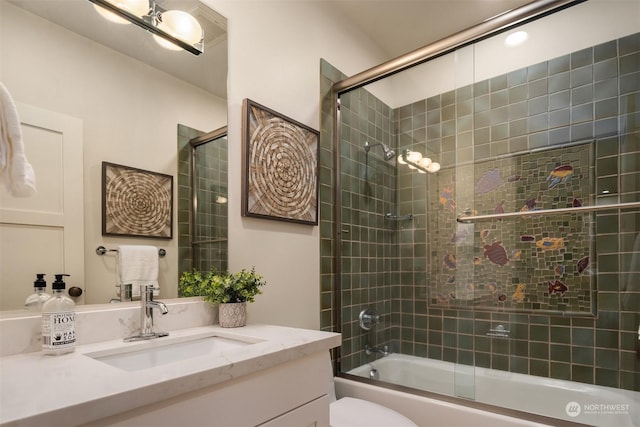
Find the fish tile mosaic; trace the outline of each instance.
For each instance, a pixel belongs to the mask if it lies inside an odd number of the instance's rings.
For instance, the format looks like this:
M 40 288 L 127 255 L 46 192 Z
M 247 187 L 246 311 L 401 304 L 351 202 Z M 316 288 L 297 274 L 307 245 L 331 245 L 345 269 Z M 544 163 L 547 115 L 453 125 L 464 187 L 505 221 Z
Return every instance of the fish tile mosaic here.
M 476 194 L 480 195 L 485 194 L 498 188 L 503 182 L 500 173 L 499 169 L 491 169 L 491 170 L 484 172 L 478 181 L 475 187 Z
M 429 276 L 435 279 L 430 286 L 430 304 L 440 306 L 467 306 L 518 310 L 589 314 L 594 312 L 595 277 L 589 268 L 594 222 L 593 214 L 584 212 L 553 215 L 529 215 L 478 222 L 472 225 L 457 223 L 456 216 L 463 213 L 481 215 L 575 207 L 590 203 L 593 181 L 593 143 L 586 143 L 477 162 L 472 167 L 444 168 L 435 179 L 430 180 L 429 207 L 436 215 L 430 215 L 429 234 L 434 240 Z
M 566 182 L 573 174 L 573 167 L 569 164 L 565 165 L 558 166 L 551 171 L 547 177 L 546 181 L 548 184 L 550 189 L 561 183 Z
M 491 262 L 497 265 L 503 266 L 509 263 L 509 260 L 505 249 L 501 242 L 495 242 L 490 245 L 484 245 L 484 256 Z

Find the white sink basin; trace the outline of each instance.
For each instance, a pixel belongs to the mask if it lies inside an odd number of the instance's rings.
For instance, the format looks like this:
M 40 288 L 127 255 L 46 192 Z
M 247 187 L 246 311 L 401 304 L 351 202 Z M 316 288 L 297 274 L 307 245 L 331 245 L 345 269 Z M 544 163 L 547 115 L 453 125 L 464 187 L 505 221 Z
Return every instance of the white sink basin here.
M 150 347 L 143 348 L 139 346 L 123 348 L 109 351 L 103 351 L 86 355 L 96 360 L 127 371 L 134 371 L 152 368 L 170 363 L 183 361 L 202 356 L 214 356 L 230 350 L 245 347 L 252 343 L 216 336 L 207 336 L 180 342 L 163 341 L 162 337 L 149 342 Z

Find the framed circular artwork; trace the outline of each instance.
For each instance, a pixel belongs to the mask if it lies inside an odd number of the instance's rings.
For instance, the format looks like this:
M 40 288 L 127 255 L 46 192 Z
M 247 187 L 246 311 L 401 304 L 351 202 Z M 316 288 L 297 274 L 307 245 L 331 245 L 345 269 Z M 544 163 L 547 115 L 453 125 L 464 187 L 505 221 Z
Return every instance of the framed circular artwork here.
M 149 237 L 167 239 L 172 239 L 173 203 L 173 176 L 106 162 L 102 162 L 102 235 Z
M 242 214 L 247 216 L 318 225 L 318 172 L 319 132 L 307 126 L 248 99 L 243 101 L 243 134 L 244 138 L 243 153 L 243 181 Z

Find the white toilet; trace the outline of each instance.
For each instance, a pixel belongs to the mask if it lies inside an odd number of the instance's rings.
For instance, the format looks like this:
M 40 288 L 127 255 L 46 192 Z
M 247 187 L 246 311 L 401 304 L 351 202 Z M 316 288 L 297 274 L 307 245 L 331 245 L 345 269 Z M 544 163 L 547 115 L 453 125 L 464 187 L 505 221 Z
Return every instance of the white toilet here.
M 330 387 L 329 391 L 330 403 L 330 427 L 418 427 L 411 420 L 395 411 L 386 407 L 366 400 L 348 397 L 337 399 L 335 391 L 335 383 L 333 377 L 333 371 L 331 367 L 331 360 L 329 364 Z

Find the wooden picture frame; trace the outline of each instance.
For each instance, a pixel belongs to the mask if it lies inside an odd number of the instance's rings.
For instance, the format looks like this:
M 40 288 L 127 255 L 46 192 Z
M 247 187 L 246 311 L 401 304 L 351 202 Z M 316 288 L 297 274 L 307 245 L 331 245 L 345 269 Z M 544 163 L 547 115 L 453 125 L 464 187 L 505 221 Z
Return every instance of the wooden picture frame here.
M 318 225 L 318 180 L 319 132 L 303 124 L 248 99 L 243 100 L 243 174 L 242 197 L 242 215 L 246 216 L 314 225 Z
M 102 235 L 115 236 L 144 237 L 163 239 L 173 239 L 173 176 L 106 162 L 102 162 Z

